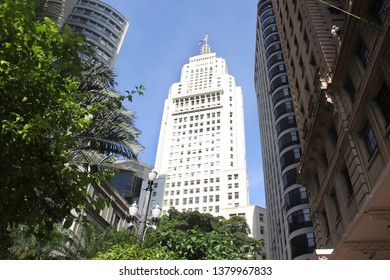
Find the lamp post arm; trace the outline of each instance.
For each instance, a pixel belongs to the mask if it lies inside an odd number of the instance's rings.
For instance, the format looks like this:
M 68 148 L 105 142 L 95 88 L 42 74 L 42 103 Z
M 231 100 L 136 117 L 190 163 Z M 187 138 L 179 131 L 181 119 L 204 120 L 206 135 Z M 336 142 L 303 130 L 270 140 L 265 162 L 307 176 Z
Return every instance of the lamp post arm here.
M 144 241 L 146 234 L 148 230 L 149 229 L 156 230 L 157 228 L 158 227 L 154 224 L 151 225 L 147 224 L 142 237 L 142 241 Z
M 131 222 L 128 224 L 127 230 L 128 228 L 128 232 L 130 232 L 132 228 L 135 228 L 136 232 L 138 230 L 137 225 L 135 223 Z
M 144 203 L 140 220 L 139 225 L 137 231 L 137 235 L 142 238 L 143 238 L 146 228 L 147 216 L 150 203 L 153 181 L 149 180 L 148 182 L 148 186 L 146 189 L 145 199 Z

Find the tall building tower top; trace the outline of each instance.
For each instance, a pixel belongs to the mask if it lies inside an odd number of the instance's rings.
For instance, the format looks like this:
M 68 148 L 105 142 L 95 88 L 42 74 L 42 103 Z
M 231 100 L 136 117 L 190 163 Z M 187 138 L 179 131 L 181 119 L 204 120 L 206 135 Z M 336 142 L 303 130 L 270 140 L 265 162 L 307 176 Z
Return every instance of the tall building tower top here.
M 161 205 L 165 214 L 172 206 L 181 211 L 197 211 L 210 213 L 216 215 L 223 215 L 226 209 L 237 211 L 249 206 L 249 187 L 247 179 L 243 102 L 241 87 L 237 86 L 234 77 L 228 74 L 226 61 L 210 51 L 206 36 L 200 42 L 201 54 L 189 58 L 189 62 L 182 67 L 180 81 L 173 83 L 169 90 L 168 98 L 165 103 L 155 164 L 155 168 L 160 173 L 156 181 L 158 185 L 156 192 L 152 197 L 152 205 L 157 204 Z
M 210 45 L 206 44 L 202 46 L 201 49 L 201 53 L 202 55 L 205 54 L 211 53 L 211 49 Z
M 204 38 L 199 41 L 199 45 L 203 46 L 201 48 L 200 54 L 202 54 L 200 55 L 211 53 L 211 48 L 209 44 L 208 43 L 208 33 L 206 33 Z

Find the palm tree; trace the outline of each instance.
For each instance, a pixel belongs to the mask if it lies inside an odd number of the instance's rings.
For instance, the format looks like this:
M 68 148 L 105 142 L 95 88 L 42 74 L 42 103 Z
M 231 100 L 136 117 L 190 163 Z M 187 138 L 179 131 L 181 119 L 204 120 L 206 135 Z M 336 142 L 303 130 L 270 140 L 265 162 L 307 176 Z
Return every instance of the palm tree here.
M 83 62 L 83 79 L 80 84 L 80 90 L 89 92 L 88 99 L 83 100 L 82 105 L 85 107 L 91 106 L 97 108 L 90 125 L 84 130 L 77 135 L 79 144 L 76 150 L 72 151 L 70 159 L 80 163 L 95 164 L 106 162 L 114 157 L 124 157 L 130 159 L 136 159 L 143 149 L 137 139 L 141 132 L 134 126 L 135 120 L 135 114 L 133 110 L 126 109 L 121 105 L 124 97 L 113 89 L 115 76 L 112 69 L 102 64 L 98 64 L 92 59 Z

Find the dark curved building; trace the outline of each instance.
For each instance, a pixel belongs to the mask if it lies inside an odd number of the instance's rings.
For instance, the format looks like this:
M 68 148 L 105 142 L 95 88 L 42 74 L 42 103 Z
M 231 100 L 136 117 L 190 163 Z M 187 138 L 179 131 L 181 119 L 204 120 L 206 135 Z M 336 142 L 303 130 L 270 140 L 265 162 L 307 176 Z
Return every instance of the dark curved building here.
M 297 169 L 301 156 L 301 148 L 291 92 L 284 58 L 273 8 L 271 0 L 259 0 L 258 5 L 256 36 L 255 78 L 255 86 L 257 99 L 261 138 L 263 167 L 269 232 L 268 259 L 309 259 L 315 247 L 315 241 L 310 214 L 309 202 L 306 187 L 297 183 Z
M 79 32 L 84 34 L 94 48 L 96 55 L 100 62 L 113 68 L 120 49 L 128 27 L 128 22 L 125 17 L 112 7 L 101 1 L 97 0 L 78 0 L 72 11 L 66 21 L 73 31 Z

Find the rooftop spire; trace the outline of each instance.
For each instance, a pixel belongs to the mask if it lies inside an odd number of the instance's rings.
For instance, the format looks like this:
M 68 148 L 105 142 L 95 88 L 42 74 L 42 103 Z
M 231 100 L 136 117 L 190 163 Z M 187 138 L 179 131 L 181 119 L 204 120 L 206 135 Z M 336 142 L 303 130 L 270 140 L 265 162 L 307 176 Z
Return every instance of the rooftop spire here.
M 198 44 L 202 46 L 201 48 L 201 52 L 199 53 L 204 54 L 206 54 L 211 52 L 211 48 L 208 44 L 208 33 L 206 33 L 204 38 L 200 40 L 199 40 Z

